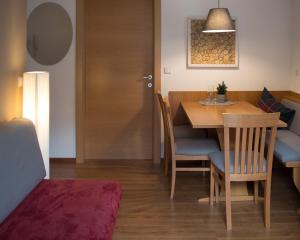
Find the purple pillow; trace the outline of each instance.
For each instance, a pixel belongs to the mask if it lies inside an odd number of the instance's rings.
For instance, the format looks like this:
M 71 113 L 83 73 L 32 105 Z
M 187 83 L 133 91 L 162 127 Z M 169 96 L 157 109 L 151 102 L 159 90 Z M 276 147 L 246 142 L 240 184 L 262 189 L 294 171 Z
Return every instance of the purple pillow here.
M 257 104 L 257 106 L 263 110 L 268 113 L 279 112 L 280 112 L 280 119 L 286 123 L 287 123 L 289 129 L 295 115 L 296 111 L 285 106 L 281 103 L 276 100 L 273 96 L 267 89 L 268 88 L 264 88 L 260 99 Z

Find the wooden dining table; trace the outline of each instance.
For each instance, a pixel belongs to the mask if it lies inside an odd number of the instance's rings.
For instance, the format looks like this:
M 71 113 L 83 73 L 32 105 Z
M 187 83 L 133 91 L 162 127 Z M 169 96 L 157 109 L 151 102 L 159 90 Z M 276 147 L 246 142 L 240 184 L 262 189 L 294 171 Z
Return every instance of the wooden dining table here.
M 238 102 L 233 102 L 227 105 L 223 104 L 215 104 L 205 105 L 198 101 L 182 101 L 181 104 L 192 127 L 196 129 L 200 128 L 209 129 L 216 129 L 221 149 L 222 151 L 224 148 L 224 130 L 223 132 L 224 125 L 223 118 L 223 114 L 229 113 L 234 114 L 264 114 L 265 112 L 250 103 L 242 101 Z M 247 184 L 242 182 L 236 182 L 232 184 L 232 189 L 231 189 L 233 201 L 246 201 L 253 200 L 253 196 L 250 196 L 247 189 Z M 278 123 L 278 127 L 285 127 L 288 125 L 279 119 Z M 210 198 L 201 198 L 198 202 L 207 202 Z

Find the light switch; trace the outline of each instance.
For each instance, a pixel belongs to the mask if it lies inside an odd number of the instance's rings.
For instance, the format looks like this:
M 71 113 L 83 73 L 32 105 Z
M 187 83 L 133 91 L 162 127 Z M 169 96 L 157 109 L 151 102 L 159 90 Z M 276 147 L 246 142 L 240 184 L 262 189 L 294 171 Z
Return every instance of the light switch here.
M 170 75 L 171 74 L 171 70 L 169 68 L 165 67 L 164 68 L 164 74 L 166 74 Z
M 299 69 L 296 69 L 295 73 L 296 77 L 299 77 Z

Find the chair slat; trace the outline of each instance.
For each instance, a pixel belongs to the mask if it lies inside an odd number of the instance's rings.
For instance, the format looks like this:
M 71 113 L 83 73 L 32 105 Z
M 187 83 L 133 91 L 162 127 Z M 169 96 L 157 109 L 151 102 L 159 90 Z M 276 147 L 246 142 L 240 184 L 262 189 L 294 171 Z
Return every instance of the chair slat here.
M 258 153 L 259 149 L 260 135 L 260 128 L 258 127 L 257 129 L 256 127 L 255 134 L 254 151 L 253 154 L 253 173 L 257 173 L 258 167 L 257 169 L 258 161 Z
M 239 161 L 240 145 L 240 128 L 236 128 L 235 149 L 235 153 L 234 168 L 234 173 L 236 174 L 238 173 Z
M 224 129 L 224 139 L 225 161 L 224 165 L 225 169 L 225 172 L 229 172 L 230 170 L 230 129 L 226 127 Z
M 270 132 L 270 137 L 269 146 L 267 154 L 267 164 L 266 168 L 267 174 L 270 174 L 272 172 L 273 158 L 275 145 L 277 130 L 277 128 L 273 127 L 272 128 Z
M 264 154 L 265 146 L 266 132 L 266 128 L 264 128 L 266 127 L 262 128 L 262 132 L 260 142 L 260 151 L 259 166 L 259 172 L 263 172 L 263 168 Z
M 248 144 L 248 148 L 247 152 L 248 150 L 247 163 L 247 174 L 250 174 L 251 173 L 252 161 L 253 144 L 253 136 L 254 128 L 250 128 L 249 133 Z
M 248 129 L 247 128 L 243 128 L 242 134 L 242 138 L 241 155 L 241 160 L 240 169 L 240 173 L 243 174 L 245 173 L 245 166 L 246 152 L 247 136 Z

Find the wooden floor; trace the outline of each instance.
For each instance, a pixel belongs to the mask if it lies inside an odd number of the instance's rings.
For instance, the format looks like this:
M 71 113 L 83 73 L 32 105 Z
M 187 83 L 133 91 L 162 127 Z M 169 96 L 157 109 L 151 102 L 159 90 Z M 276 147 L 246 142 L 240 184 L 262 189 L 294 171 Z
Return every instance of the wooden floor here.
M 295 210 L 300 207 L 300 197 L 292 183 L 288 169 L 275 169 L 273 175 L 272 196 L 271 231 L 266 231 L 263 224 L 262 209 L 262 202 L 256 205 L 251 202 L 233 203 L 233 232 L 225 232 L 225 207 L 222 203 L 211 208 L 208 203 L 198 203 L 196 198 L 209 196 L 209 178 L 201 173 L 189 174 L 183 173 L 178 175 L 174 201 L 169 200 L 169 178 L 164 177 L 159 166 L 153 165 L 151 161 L 90 161 L 82 165 L 76 165 L 69 161 L 52 161 L 51 166 L 51 178 L 107 179 L 119 181 L 123 187 L 123 196 L 113 240 L 180 240 L 205 239 L 209 240 L 234 239 L 253 239 L 300 240 L 300 217 Z

